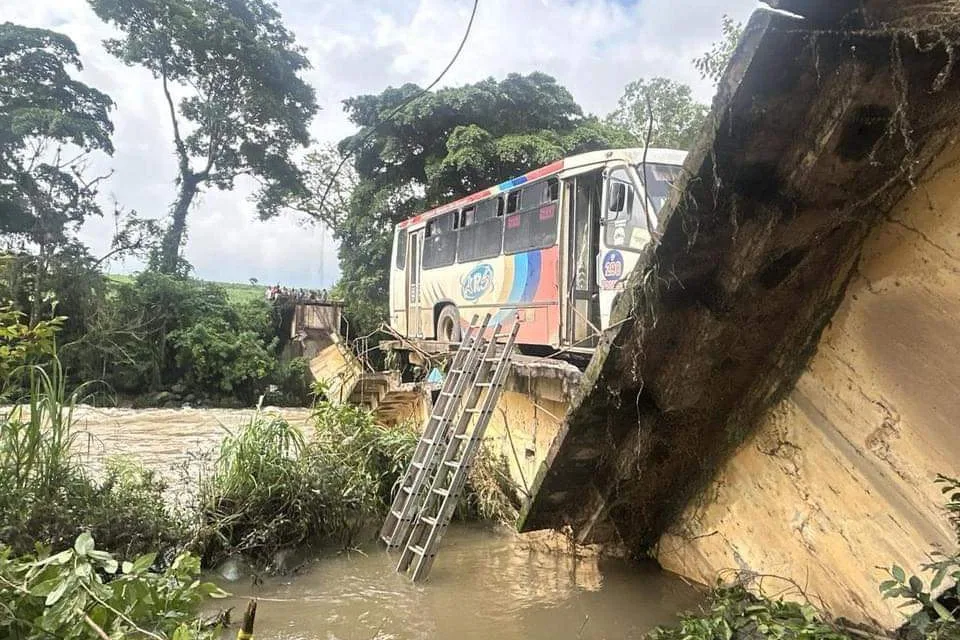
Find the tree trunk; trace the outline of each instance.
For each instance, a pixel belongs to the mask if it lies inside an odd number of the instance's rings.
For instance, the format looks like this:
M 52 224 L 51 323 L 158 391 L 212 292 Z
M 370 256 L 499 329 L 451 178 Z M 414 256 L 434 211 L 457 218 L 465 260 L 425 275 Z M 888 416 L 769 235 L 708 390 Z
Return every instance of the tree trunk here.
M 179 254 L 186 228 L 186 218 L 191 204 L 198 191 L 198 181 L 194 175 L 183 176 L 180 192 L 174 206 L 171 224 L 164 236 L 161 249 L 160 271 L 165 274 L 176 274 L 179 262 Z

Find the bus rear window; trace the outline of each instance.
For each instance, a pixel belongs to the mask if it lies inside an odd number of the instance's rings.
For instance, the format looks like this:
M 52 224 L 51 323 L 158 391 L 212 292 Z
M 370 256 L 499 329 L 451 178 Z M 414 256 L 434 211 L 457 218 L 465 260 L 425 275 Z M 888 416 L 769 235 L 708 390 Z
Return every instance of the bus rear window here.
M 423 247 L 423 255 L 422 262 L 423 268 L 428 269 L 451 265 L 455 262 L 457 247 L 457 234 L 454 230 L 454 217 L 457 212 L 451 212 L 433 219 L 427 222 Z
M 398 230 L 396 241 L 397 243 L 395 268 L 402 270 L 406 267 L 405 266 L 407 243 L 407 233 L 403 230 Z

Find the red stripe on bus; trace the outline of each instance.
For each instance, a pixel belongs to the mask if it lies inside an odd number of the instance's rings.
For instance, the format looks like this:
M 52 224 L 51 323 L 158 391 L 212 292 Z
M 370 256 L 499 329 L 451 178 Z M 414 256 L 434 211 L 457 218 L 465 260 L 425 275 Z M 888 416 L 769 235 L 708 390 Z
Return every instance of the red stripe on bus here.
M 551 164 L 524 174 L 528 181 L 532 181 L 538 178 L 543 177 L 549 174 L 557 172 L 563 169 L 564 165 L 564 161 L 562 159 Z

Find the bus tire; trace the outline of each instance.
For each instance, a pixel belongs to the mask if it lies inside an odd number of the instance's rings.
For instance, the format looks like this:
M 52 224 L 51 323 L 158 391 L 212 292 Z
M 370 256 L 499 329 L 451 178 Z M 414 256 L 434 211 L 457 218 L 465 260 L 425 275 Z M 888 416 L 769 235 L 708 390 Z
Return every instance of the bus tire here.
M 438 341 L 448 343 L 455 343 L 461 341 L 461 330 L 459 313 L 456 305 L 447 305 L 442 308 L 437 318 L 436 331 L 436 336 Z

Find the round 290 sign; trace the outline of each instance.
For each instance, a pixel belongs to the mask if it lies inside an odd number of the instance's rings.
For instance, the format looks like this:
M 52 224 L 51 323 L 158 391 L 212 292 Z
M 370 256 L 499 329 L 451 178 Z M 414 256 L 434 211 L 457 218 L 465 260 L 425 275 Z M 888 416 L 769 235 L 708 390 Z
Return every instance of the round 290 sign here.
M 607 252 L 604 256 L 601 264 L 602 276 L 605 287 L 609 288 L 613 286 L 624 277 L 624 262 L 622 254 L 616 250 L 612 250 Z

